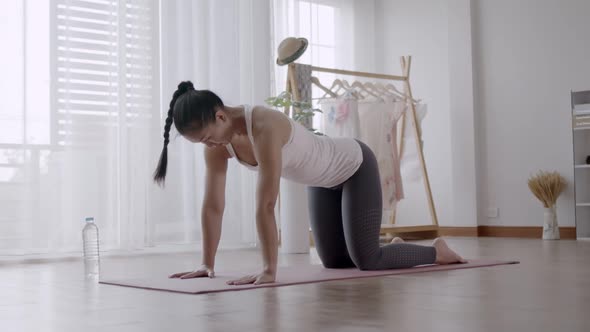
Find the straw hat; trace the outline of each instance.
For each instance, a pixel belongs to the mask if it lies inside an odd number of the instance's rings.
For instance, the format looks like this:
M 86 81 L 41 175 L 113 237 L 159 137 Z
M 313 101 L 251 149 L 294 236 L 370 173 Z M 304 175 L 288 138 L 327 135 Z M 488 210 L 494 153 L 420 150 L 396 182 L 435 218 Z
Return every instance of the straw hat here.
M 278 47 L 278 57 L 276 61 L 277 65 L 285 65 L 295 61 L 304 53 L 308 45 L 308 41 L 306 38 L 302 38 L 288 37 L 281 42 Z

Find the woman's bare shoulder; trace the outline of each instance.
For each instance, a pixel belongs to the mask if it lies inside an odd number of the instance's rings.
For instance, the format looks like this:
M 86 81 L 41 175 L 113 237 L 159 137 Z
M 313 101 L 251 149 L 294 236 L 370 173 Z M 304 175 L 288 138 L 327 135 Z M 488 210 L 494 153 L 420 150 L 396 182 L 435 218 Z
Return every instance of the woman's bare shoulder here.
M 226 147 L 227 146 L 220 145 L 222 146 L 208 147 L 204 147 L 204 152 L 205 160 L 207 165 L 215 165 L 221 163 L 223 163 L 232 157 Z
M 263 121 L 266 119 L 283 119 L 288 120 L 288 117 L 282 111 L 274 109 L 259 105 L 252 107 L 253 115 L 254 119 L 257 120 Z
M 261 134 L 267 134 L 272 133 L 272 136 L 280 136 L 282 141 L 286 142 L 290 135 L 291 126 L 289 118 L 283 112 L 262 106 L 255 106 L 252 110 L 254 136 L 257 136 Z

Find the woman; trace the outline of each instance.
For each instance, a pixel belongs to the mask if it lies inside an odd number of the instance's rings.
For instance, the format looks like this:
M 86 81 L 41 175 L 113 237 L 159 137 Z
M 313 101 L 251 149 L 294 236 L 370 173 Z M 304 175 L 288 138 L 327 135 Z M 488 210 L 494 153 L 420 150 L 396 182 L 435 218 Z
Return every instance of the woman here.
M 172 274 L 170 278 L 214 277 L 215 253 L 220 239 L 222 217 L 225 205 L 225 187 L 228 159 L 233 158 L 248 168 L 259 172 L 256 196 L 256 222 L 262 249 L 263 267 L 260 273 L 227 282 L 232 285 L 271 283 L 276 280 L 278 241 L 274 212 L 281 177 L 308 185 L 311 227 L 318 255 L 326 268 L 342 268 L 357 267 L 363 270 L 374 270 L 404 268 L 425 264 L 446 264 L 464 262 L 462 258 L 450 249 L 442 239 L 436 239 L 431 247 L 402 243 L 402 239 L 396 239 L 389 244 L 380 248 L 379 237 L 382 209 L 381 192 L 377 162 L 371 150 L 363 143 L 350 138 L 335 138 L 315 135 L 282 113 L 259 106 L 251 108 L 247 105 L 236 107 L 225 106 L 218 96 L 207 90 L 195 90 L 190 80 L 179 84 L 170 104 L 164 132 L 164 147 L 153 179 L 161 185 L 165 180 L 170 127 L 173 123 L 180 134 L 191 142 L 205 144 L 206 180 L 202 214 L 203 254 L 201 267 L 194 271 Z

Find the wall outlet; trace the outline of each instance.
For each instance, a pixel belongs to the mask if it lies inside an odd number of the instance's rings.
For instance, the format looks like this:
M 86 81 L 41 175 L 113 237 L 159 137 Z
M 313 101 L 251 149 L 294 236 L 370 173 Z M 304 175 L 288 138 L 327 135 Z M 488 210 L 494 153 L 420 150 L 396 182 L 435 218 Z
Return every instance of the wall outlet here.
M 499 214 L 499 208 L 493 207 L 489 208 L 488 207 L 487 213 L 487 217 L 492 218 L 497 218 Z

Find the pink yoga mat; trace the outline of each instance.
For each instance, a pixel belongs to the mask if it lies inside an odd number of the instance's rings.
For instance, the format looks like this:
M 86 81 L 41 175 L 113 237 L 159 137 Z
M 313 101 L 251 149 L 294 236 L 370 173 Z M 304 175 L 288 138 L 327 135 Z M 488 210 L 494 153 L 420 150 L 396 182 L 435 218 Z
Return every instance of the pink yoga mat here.
M 276 282 L 271 284 L 234 286 L 225 284 L 229 280 L 239 278 L 249 273 L 248 271 L 236 272 L 216 272 L 216 277 L 212 279 L 206 278 L 184 279 L 171 279 L 165 275 L 148 278 L 118 279 L 101 279 L 98 283 L 154 290 L 193 294 L 243 290 L 268 287 L 275 287 L 338 280 L 406 274 L 464 269 L 509 264 L 516 264 L 520 262 L 514 261 L 482 260 L 471 260 L 467 263 L 463 264 L 439 265 L 428 265 L 404 269 L 398 269 L 375 271 L 362 271 L 354 268 L 348 269 L 327 269 L 320 265 L 310 265 L 279 267 Z

